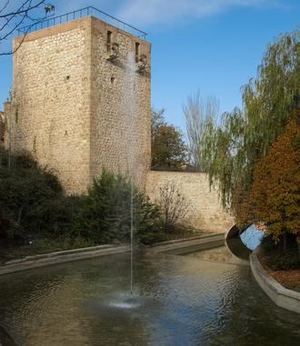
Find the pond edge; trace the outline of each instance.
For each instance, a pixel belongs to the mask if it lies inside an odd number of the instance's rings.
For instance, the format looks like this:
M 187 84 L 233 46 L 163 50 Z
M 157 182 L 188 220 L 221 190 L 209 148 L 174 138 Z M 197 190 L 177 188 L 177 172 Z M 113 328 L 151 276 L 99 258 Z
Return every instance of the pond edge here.
M 127 245 L 102 245 L 93 247 L 74 249 L 54 252 L 38 255 L 32 256 L 28 256 L 24 258 L 15 260 L 11 260 L 0 266 L 0 275 L 3 275 L 35 268 L 52 265 L 74 261 L 87 259 L 95 257 L 105 256 L 128 252 L 130 251 L 130 247 Z
M 253 275 L 256 281 L 261 288 L 274 303 L 278 306 L 287 310 L 295 312 L 300 314 L 300 293 L 286 288 L 270 276 L 263 267 L 260 262 L 257 256 L 259 249 L 258 247 L 250 256 L 250 267 Z
M 41 267 L 63 263 L 70 262 L 92 258 L 130 252 L 130 245 L 117 245 L 107 244 L 97 246 L 75 249 L 52 252 L 38 255 L 27 256 L 23 258 L 11 260 L 6 262 L 0 266 L 0 276 L 3 275 Z M 186 238 L 170 241 L 158 243 L 148 249 L 157 252 L 164 252 L 171 249 L 180 249 L 180 253 L 193 245 L 197 245 L 201 250 L 221 245 L 220 240 L 224 241 L 224 234 L 212 234 L 208 235 L 203 235 L 199 237 L 194 237 L 191 239 Z

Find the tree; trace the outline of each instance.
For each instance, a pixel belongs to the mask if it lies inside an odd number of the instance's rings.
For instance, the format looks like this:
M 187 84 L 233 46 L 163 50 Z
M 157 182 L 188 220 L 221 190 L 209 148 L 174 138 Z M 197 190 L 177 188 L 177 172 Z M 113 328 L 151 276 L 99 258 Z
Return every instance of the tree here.
M 167 124 L 164 118 L 164 115 L 163 115 L 165 111 L 166 110 L 162 109 L 158 111 L 152 110 L 151 125 L 151 139 L 153 142 L 155 138 L 159 131 L 159 128 L 164 125 L 168 125 Z
M 14 155 L 14 165 L 9 168 L 9 153 L 5 150 L 0 148 L 0 206 L 2 223 L 8 224 L 5 232 L 8 238 L 14 239 L 20 237 L 24 238 L 30 234 L 36 234 L 52 230 L 54 226 L 52 222 L 47 222 L 46 217 L 52 221 L 51 216 L 53 212 L 53 205 L 57 205 L 57 201 L 63 194 L 62 188 L 56 176 L 45 168 L 41 168 L 33 158 L 29 155 Z M 51 208 L 45 209 L 45 202 L 53 201 Z M 42 213 L 43 209 L 46 212 Z
M 205 168 L 209 174 L 211 184 L 216 182 L 219 186 L 224 206 L 231 207 L 236 216 L 238 212 L 238 207 L 241 203 L 243 196 L 247 196 L 252 186 L 255 163 L 267 154 L 272 144 L 285 128 L 291 116 L 291 110 L 294 105 L 294 99 L 300 92 L 300 30 L 283 36 L 269 46 L 258 70 L 257 77 L 243 87 L 243 110 L 235 109 L 231 112 L 223 115 L 221 125 L 216 121 L 208 120 L 204 144 L 204 154 Z
M 252 222 L 263 222 L 267 227 L 268 232 L 272 235 L 275 240 L 278 240 L 287 233 L 291 233 L 299 237 L 300 235 L 300 122 L 295 120 L 291 120 L 288 125 L 285 131 L 273 144 L 268 154 L 257 162 L 254 172 L 254 179 L 250 193 L 249 200 L 243 204 L 241 215 L 246 218 L 240 221 Z
M 152 111 L 152 124 L 151 139 L 152 161 L 152 168 L 157 169 L 180 170 L 183 166 L 187 164 L 187 150 L 186 146 L 184 142 L 182 133 L 172 125 L 168 125 L 165 121 L 163 115 L 163 110 L 159 112 Z
M 159 197 L 156 203 L 160 208 L 162 214 L 162 218 L 164 223 L 164 230 L 171 230 L 175 228 L 178 222 L 182 221 L 187 214 L 190 208 L 190 206 L 188 202 L 184 196 L 179 190 L 177 186 L 173 182 L 169 182 L 159 188 Z
M 82 207 L 77 216 L 74 223 L 74 235 L 85 239 L 94 241 L 96 243 L 108 243 L 114 241 L 129 241 L 131 228 L 131 208 L 133 208 L 133 222 L 135 239 L 144 243 L 149 243 L 154 240 L 160 232 L 160 213 L 158 207 L 150 202 L 148 197 L 137 190 L 129 179 L 120 175 L 115 175 L 104 170 L 100 176 L 94 179 L 94 183 L 90 188 L 87 196 L 83 200 Z
M 186 120 L 186 128 L 188 137 L 189 145 L 189 150 L 193 166 L 194 166 L 201 170 L 204 170 L 204 158 L 203 160 L 204 152 L 204 138 L 207 133 L 206 128 L 208 123 L 214 119 L 217 119 L 219 111 L 219 102 L 216 98 L 212 97 L 205 99 L 200 96 L 199 90 L 197 93 L 188 97 L 186 104 L 183 107 L 183 112 L 185 116 Z
M 24 41 L 26 37 L 32 26 L 42 21 L 55 9 L 53 5 L 49 4 L 46 4 L 46 0 L 7 0 L 3 2 L 0 8 L 0 55 L 8 55 L 12 54 L 18 50 L 21 45 Z M 23 37 L 13 49 L 8 49 L 4 46 L 5 42 L 11 39 L 15 32 L 23 28 L 25 29 L 22 31 Z

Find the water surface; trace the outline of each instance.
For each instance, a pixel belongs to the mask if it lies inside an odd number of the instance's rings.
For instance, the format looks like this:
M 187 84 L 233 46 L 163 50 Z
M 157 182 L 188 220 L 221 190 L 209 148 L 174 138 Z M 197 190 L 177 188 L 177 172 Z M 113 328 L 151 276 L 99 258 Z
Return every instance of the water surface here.
M 130 289 L 129 269 L 130 259 L 129 255 L 118 255 L 42 268 L 0 277 L 0 323 L 14 339 L 18 345 L 54 346 L 59 345 L 294 345 L 300 344 L 300 320 L 298 315 L 276 307 L 261 290 L 252 278 L 249 267 L 228 262 L 224 256 L 224 249 L 209 250 L 210 261 L 205 260 L 203 251 L 201 256 L 143 255 L 135 260 L 135 297 L 131 298 L 128 293 Z M 211 251 L 218 251 L 215 255 Z M 222 257 L 217 257 L 220 252 Z

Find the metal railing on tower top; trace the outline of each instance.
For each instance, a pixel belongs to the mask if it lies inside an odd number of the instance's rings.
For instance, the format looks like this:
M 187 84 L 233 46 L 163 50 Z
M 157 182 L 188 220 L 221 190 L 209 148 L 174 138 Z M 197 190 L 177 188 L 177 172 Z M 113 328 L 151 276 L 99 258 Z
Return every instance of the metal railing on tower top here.
M 127 23 L 112 16 L 111 15 L 92 6 L 90 6 L 74 11 L 70 12 L 57 16 L 44 18 L 29 25 L 22 27 L 18 29 L 18 34 L 23 35 L 28 33 L 64 23 L 87 16 L 94 16 L 116 27 L 132 34 L 142 39 L 146 39 L 147 33 Z

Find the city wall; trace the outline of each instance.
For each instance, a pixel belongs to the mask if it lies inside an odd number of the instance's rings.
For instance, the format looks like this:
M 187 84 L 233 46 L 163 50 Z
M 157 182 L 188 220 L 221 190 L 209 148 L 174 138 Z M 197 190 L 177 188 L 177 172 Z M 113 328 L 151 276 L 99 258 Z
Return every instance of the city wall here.
M 222 233 L 228 231 L 234 224 L 234 218 L 222 208 L 217 190 L 209 185 L 208 175 L 204 173 L 180 172 L 154 171 L 149 171 L 147 179 L 146 191 L 149 196 L 151 201 L 155 202 L 159 202 L 160 198 L 160 188 L 169 184 L 174 184 L 178 192 L 183 195 L 189 206 L 187 213 L 183 220 L 179 220 L 184 224 L 194 228 L 210 232 Z

